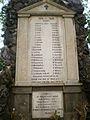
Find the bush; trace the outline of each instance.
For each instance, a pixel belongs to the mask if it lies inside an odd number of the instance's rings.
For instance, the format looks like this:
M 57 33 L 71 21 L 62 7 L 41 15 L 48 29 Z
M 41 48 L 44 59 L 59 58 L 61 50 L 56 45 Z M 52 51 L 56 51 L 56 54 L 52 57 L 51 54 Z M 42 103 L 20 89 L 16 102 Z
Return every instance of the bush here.
M 57 116 L 57 111 L 55 111 L 50 118 L 50 120 L 62 120 L 60 116 L 58 114 Z

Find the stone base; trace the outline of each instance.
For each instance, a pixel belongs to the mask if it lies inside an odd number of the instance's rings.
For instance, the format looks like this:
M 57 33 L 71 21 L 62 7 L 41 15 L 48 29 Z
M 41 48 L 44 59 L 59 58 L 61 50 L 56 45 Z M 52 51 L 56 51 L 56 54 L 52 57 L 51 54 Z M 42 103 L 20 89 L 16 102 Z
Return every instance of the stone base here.
M 70 86 L 72 85 L 68 85 L 66 86 L 46 87 L 22 87 L 18 86 L 20 87 L 15 86 L 13 87 L 14 103 L 13 103 L 15 108 L 19 115 L 19 113 L 22 113 L 24 115 L 25 119 L 26 120 L 31 120 L 32 118 L 32 92 L 37 91 L 63 91 L 63 95 L 64 107 L 64 120 L 72 120 L 73 116 L 73 111 L 74 107 L 81 104 L 82 102 L 82 98 L 81 85 L 76 85 Z M 36 118 L 35 120 L 37 120 Z

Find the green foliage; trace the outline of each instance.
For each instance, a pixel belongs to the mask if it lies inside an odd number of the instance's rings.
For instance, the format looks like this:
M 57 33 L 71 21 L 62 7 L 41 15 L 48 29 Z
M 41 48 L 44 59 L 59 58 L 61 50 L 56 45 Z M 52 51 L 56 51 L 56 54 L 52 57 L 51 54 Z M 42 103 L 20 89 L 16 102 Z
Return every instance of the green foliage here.
M 90 57 L 90 52 L 89 54 L 89 59 Z
M 3 30 L 5 33 L 6 27 L 6 11 L 7 5 L 3 5 L 2 9 L 0 13 L 0 21 L 3 26 Z
M 55 111 L 50 118 L 50 120 L 62 120 L 60 116 L 58 114 L 57 116 L 57 111 Z
M 89 10 L 87 19 L 88 27 L 88 41 L 90 44 L 90 10 Z
M 90 10 L 87 10 L 89 11 L 85 14 L 87 19 L 87 21 L 86 19 L 88 26 L 88 43 L 90 43 Z
M 1 58 L 0 59 L 0 72 L 2 70 L 4 65 L 3 66 L 3 62 Z
M 85 9 L 86 23 L 87 21 L 88 29 L 88 42 L 90 45 L 90 9 L 88 7 L 88 0 L 81 0 L 83 5 Z
M 8 112 L 8 110 L 5 116 L 6 119 L 4 120 L 25 120 L 24 115 L 21 113 L 19 113 L 15 110 L 11 111 L 13 112 Z
M 0 4 L 1 3 L 5 4 L 5 2 L 9 1 L 7 0 L 0 0 Z
M 87 102 L 83 102 L 82 105 L 77 105 L 74 109 L 74 118 L 72 119 L 77 120 L 79 119 L 80 120 L 86 120 L 87 116 L 87 109 L 88 111 L 87 104 L 88 106 Z

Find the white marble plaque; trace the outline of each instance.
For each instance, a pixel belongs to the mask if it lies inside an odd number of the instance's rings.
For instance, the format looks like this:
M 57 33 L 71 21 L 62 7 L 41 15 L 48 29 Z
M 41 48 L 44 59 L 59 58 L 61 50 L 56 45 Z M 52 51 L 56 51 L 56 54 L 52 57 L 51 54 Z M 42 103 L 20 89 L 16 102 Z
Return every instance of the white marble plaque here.
M 28 82 L 30 79 L 32 83 L 36 83 L 45 84 L 54 83 L 52 84 L 58 83 L 56 84 L 60 83 L 66 79 L 66 72 L 65 65 L 66 67 L 65 59 L 65 55 L 64 38 L 64 26 L 62 18 L 58 17 L 53 17 L 47 16 L 49 17 L 45 17 L 41 16 L 43 17 L 31 17 L 29 20 L 29 31 L 28 48 Z
M 32 118 L 47 118 L 51 117 L 54 112 L 57 111 L 57 114 L 61 116 L 62 118 L 63 116 L 63 95 L 62 91 L 43 91 L 39 92 L 33 92 L 32 97 Z

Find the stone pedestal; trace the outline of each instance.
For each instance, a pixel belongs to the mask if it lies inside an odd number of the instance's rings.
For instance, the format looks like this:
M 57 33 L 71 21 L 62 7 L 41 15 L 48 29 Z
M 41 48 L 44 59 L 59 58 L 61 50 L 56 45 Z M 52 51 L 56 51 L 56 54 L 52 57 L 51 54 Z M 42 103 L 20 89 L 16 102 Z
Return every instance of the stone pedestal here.
M 39 92 L 37 93 L 43 92 L 47 92 L 47 91 L 51 92 L 53 91 L 57 93 L 57 91 L 61 93 L 62 91 L 63 95 L 63 114 L 64 112 L 63 116 L 64 120 L 72 120 L 73 116 L 74 107 L 78 104 L 81 104 L 82 102 L 81 86 L 82 85 L 69 85 L 65 86 L 61 86 L 49 87 L 50 86 L 46 87 L 37 87 L 39 86 L 35 87 L 13 87 L 14 101 L 14 105 L 17 112 L 18 110 L 18 113 L 22 113 L 25 117 L 26 120 L 30 120 L 35 118 L 32 118 L 32 105 L 33 99 L 32 94 L 35 92 Z M 38 119 L 46 119 L 44 118 L 37 118 L 37 115 L 35 119 L 35 120 Z M 41 115 L 42 117 L 42 114 Z

